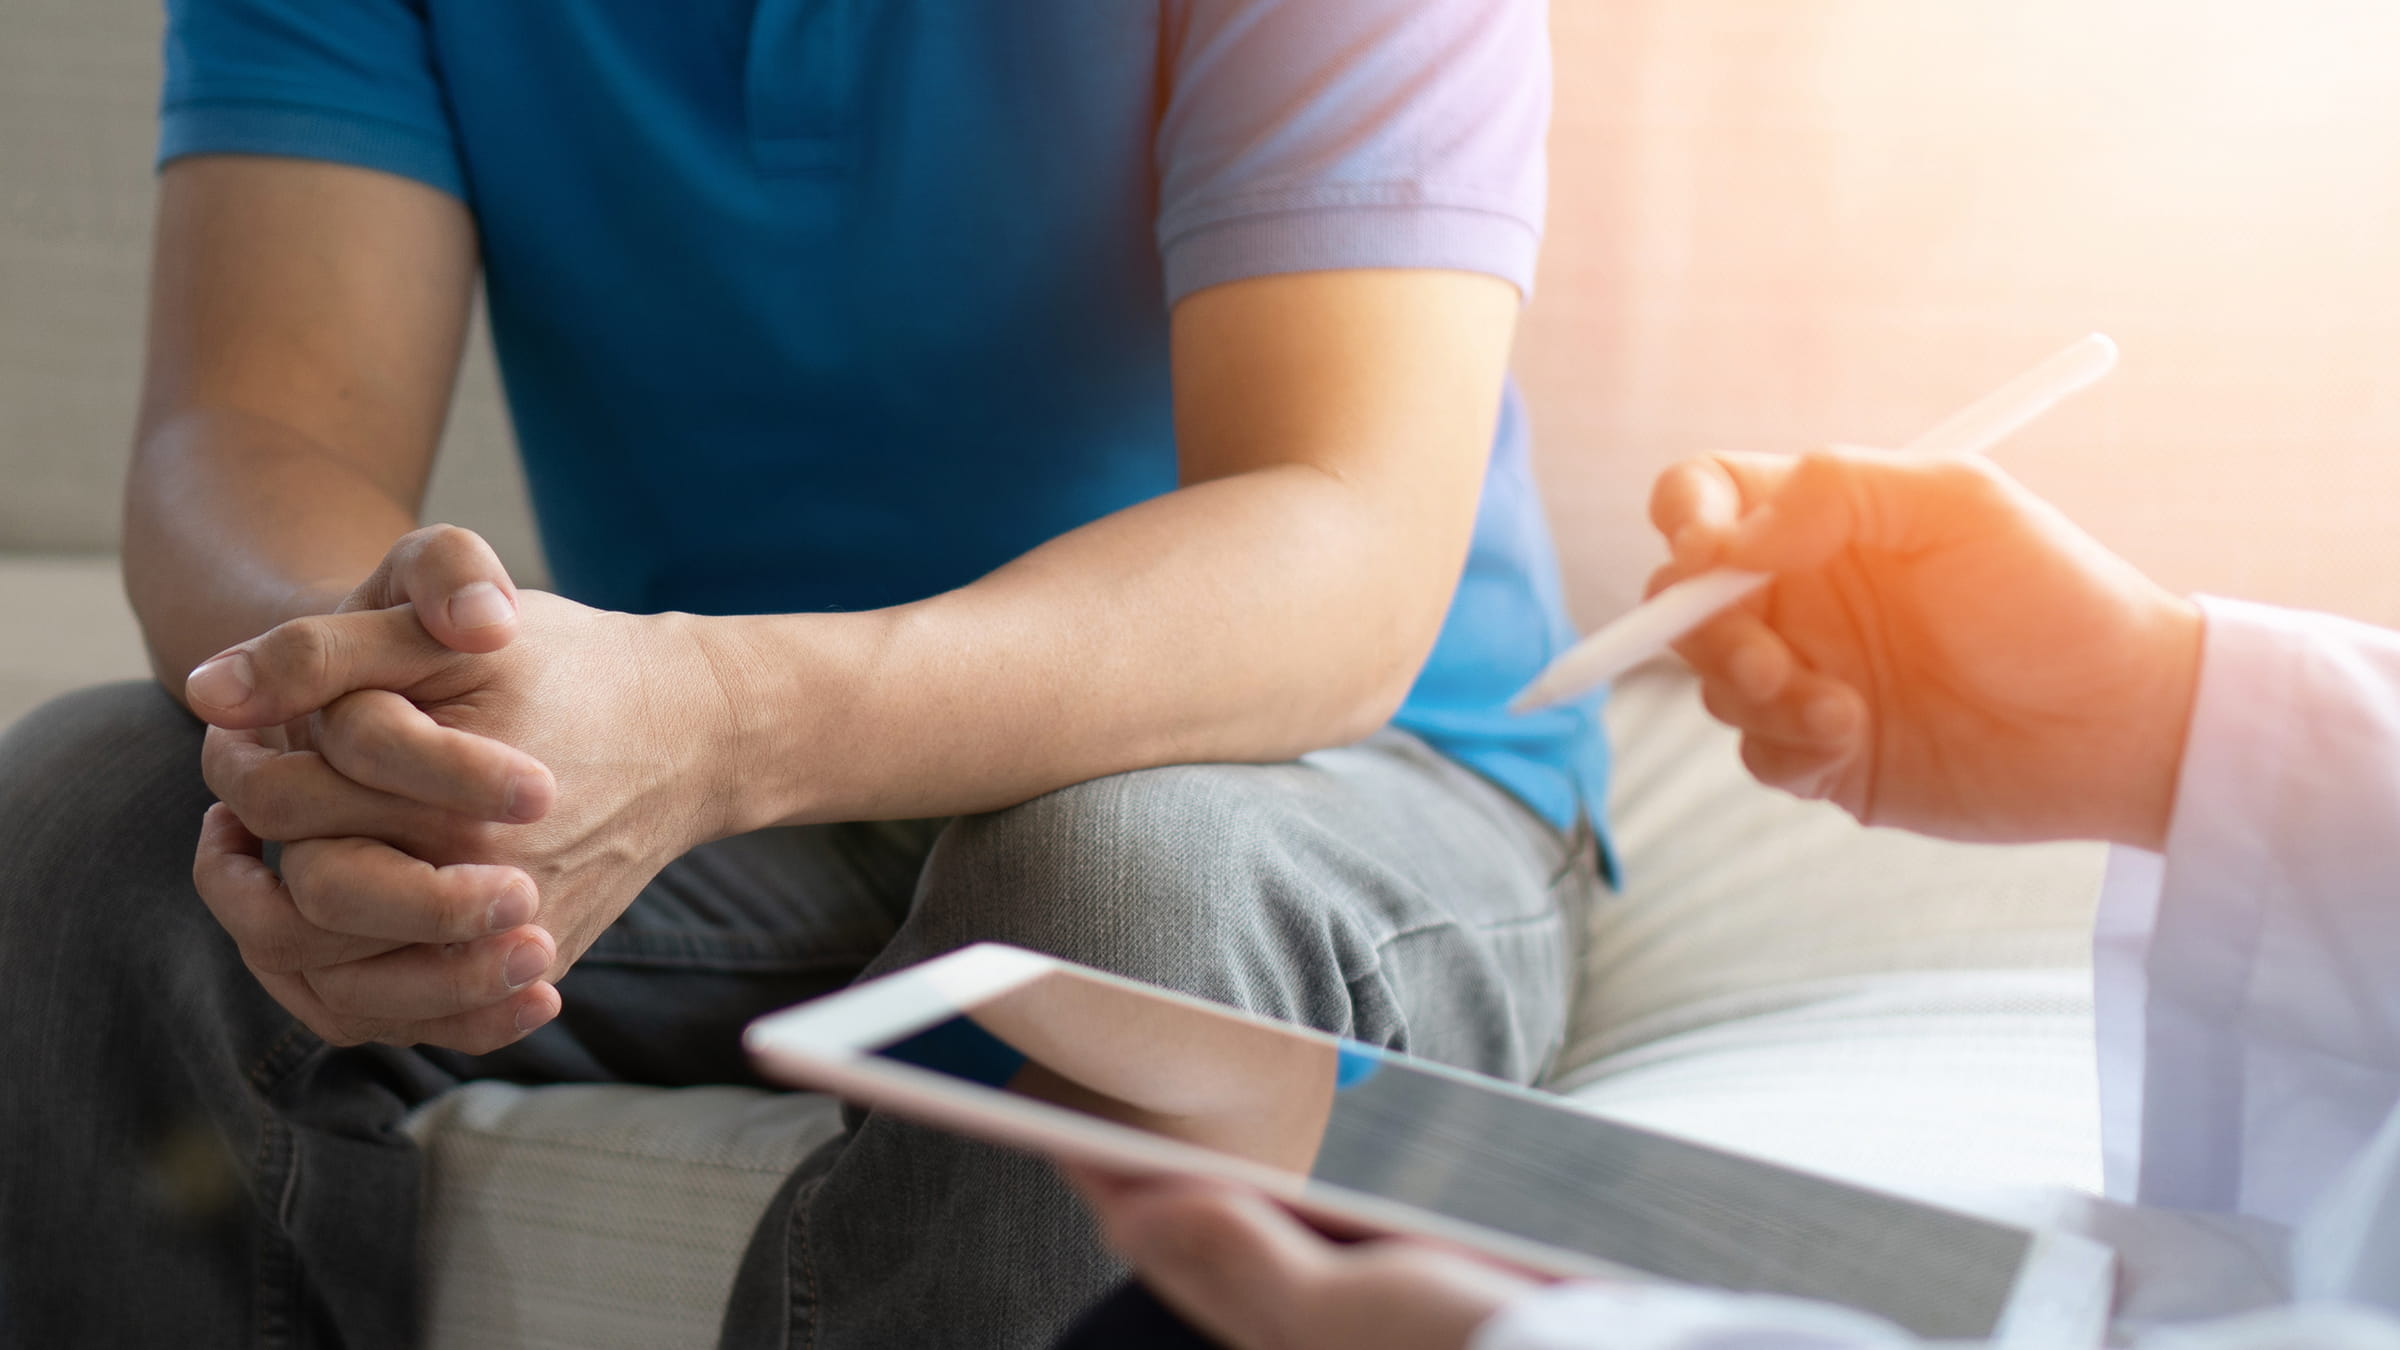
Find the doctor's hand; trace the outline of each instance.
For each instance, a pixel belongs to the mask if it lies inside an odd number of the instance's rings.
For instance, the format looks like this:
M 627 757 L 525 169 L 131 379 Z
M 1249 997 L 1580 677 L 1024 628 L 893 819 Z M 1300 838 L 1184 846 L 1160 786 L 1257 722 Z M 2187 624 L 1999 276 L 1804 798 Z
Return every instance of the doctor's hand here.
M 1430 1243 L 1390 1237 L 1344 1245 L 1328 1240 L 1262 1194 L 1188 1177 L 1122 1177 L 1079 1167 L 1065 1167 L 1069 1179 L 1095 1211 L 1108 1242 L 1154 1292 L 1195 1326 L 1234 1350 L 1462 1350 L 1476 1329 L 1509 1301 L 1540 1286 L 1532 1276 Z
M 1720 455 L 1674 466 L 1655 485 L 1650 514 L 1675 554 L 1650 589 L 1717 564 L 1777 574 L 1772 585 L 1688 635 L 1676 648 L 1699 671 L 1709 712 L 1741 732 L 1744 763 L 1765 783 L 1838 804 L 1861 821 L 1961 839 L 1996 841 L 2097 838 L 2157 849 L 2164 840 L 2197 683 L 2202 621 L 2198 607 L 2158 586 L 1985 460 L 1907 458 L 1869 451 L 1824 450 L 1801 457 Z
M 441 1044 L 477 1054 L 499 1047 L 556 1014 L 555 982 L 670 858 L 721 832 L 730 718 L 690 615 L 635 616 L 594 610 L 542 592 L 521 592 L 516 636 L 494 652 L 460 653 L 433 639 L 409 605 L 296 619 L 214 658 L 187 682 L 192 708 L 211 723 L 202 766 L 229 819 L 210 826 L 196 870 L 203 895 L 277 999 L 327 1040 Z M 279 875 L 259 860 L 260 839 L 285 842 Z M 275 730 L 305 719 L 303 748 L 278 746 Z

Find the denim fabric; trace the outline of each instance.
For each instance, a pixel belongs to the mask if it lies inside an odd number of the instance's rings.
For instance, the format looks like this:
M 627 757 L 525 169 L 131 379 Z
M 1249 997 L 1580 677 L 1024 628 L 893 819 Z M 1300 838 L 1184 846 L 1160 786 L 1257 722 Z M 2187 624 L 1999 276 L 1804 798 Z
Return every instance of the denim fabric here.
M 1506 794 L 1397 731 L 1285 765 L 1168 767 L 1097 780 L 983 817 L 774 830 L 706 845 L 668 867 L 562 983 L 563 1016 L 515 1047 L 481 1059 L 435 1050 L 325 1047 L 264 995 L 190 887 L 191 848 L 208 795 L 196 772 L 200 728 L 152 685 L 86 690 L 36 712 L 0 742 L 0 1058 L 0 1339 L 9 1344 L 401 1347 L 414 1344 L 418 1154 L 396 1126 L 410 1108 L 465 1077 L 679 1084 L 751 1081 L 735 1037 L 753 1016 L 977 940 L 1005 940 L 1270 1014 L 1523 1081 L 1538 1076 L 1562 1042 L 1574 932 L 1597 885 L 1589 839 L 1563 837 Z M 730 1299 L 723 1335 L 729 1346 L 1028 1346 L 1045 1344 L 1121 1276 L 1045 1162 L 869 1113 L 852 1113 L 849 1133 L 809 1158 L 762 1217 Z
M 1053 1350 L 1212 1350 L 1219 1344 L 1190 1325 L 1139 1281 L 1127 1281 L 1077 1320 L 1056 1344 Z

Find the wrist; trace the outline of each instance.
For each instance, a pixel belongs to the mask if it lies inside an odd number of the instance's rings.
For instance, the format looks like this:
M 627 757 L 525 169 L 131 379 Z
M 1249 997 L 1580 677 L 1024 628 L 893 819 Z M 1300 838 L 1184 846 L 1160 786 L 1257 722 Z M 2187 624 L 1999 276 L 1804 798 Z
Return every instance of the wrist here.
M 716 693 L 705 733 L 719 791 L 709 816 L 714 838 L 781 825 L 849 819 L 859 815 L 861 757 L 843 748 L 866 715 L 862 705 L 872 682 L 866 674 L 881 623 L 877 613 L 713 617 L 674 616 L 691 625 L 689 641 L 702 658 Z
M 2203 610 L 2191 599 L 2161 592 L 2140 638 L 2149 677 L 2121 719 L 2127 738 L 2121 752 L 2130 773 L 2120 797 L 2126 810 L 2107 835 L 2112 842 L 2162 852 L 2172 823 L 2185 746 L 2196 705 L 2205 629 Z

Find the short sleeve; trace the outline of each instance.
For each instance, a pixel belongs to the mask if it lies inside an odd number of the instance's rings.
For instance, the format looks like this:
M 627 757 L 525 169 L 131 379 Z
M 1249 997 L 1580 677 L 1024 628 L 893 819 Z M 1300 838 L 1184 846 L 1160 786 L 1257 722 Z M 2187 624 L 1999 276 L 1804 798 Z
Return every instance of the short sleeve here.
M 1170 0 L 1162 55 L 1168 88 L 1157 139 L 1160 192 L 1157 232 L 1170 304 L 1197 289 L 1257 274 L 1364 267 L 1427 267 L 1485 272 L 1530 295 L 1546 191 L 1544 153 L 1552 80 L 1543 0 Z
M 454 131 L 420 4 L 402 0 L 168 0 L 158 164 L 205 153 L 270 154 L 338 162 L 407 176 L 462 198 L 466 195 Z

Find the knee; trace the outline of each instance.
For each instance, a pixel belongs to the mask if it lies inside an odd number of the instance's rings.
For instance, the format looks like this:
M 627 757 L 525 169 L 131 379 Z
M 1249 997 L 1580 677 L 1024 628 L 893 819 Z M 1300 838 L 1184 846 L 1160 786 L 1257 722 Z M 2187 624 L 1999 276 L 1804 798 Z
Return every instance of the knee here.
M 1314 824 L 1309 800 L 1321 789 L 1305 766 L 1191 765 L 1142 770 L 1079 784 L 1001 811 L 957 820 L 942 835 L 929 858 L 904 936 L 912 961 L 977 941 L 1006 942 L 1274 1016 L 1347 1032 L 1354 1028 L 1347 988 L 1376 969 L 1374 936 L 1339 904 L 1310 856 L 1342 845 Z
M 9 904 L 107 903 L 129 873 L 148 871 L 187 877 L 200 816 L 211 799 L 198 771 L 203 728 L 152 682 L 109 684 L 68 694 L 33 710 L 0 737 L 0 889 Z

